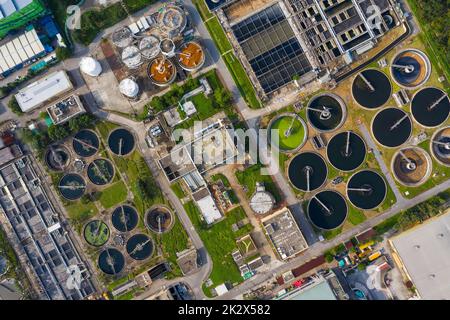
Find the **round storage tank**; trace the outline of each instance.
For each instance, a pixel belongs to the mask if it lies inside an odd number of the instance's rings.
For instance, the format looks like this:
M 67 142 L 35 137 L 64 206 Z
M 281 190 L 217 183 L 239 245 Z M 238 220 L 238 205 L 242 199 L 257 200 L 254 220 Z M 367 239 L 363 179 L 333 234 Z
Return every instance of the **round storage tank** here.
M 438 127 L 448 120 L 450 109 L 450 100 L 446 93 L 438 88 L 429 87 L 419 90 L 414 96 L 411 103 L 411 110 L 414 120 L 422 126 L 428 128 Z
M 176 70 L 174 64 L 170 60 L 163 57 L 159 57 L 154 59 L 148 66 L 148 75 L 151 80 L 155 85 L 163 87 L 170 85 L 174 81 L 176 77 Z
M 177 6 L 173 5 L 167 5 L 162 8 L 158 16 L 158 21 L 159 27 L 162 32 L 166 34 L 170 37 L 174 37 L 181 34 L 185 29 L 187 25 L 187 18 L 183 9 Z
M 331 164 L 337 169 L 343 171 L 352 171 L 362 165 L 366 156 L 366 146 L 364 140 L 354 132 L 348 131 L 347 132 L 343 132 L 336 135 L 329 141 L 327 148 L 327 156 Z
M 418 186 L 426 182 L 430 176 L 432 171 L 432 160 L 428 153 L 424 150 L 418 147 L 407 147 L 396 152 L 392 159 L 392 170 L 396 179 L 405 186 L 414 187 Z
M 347 194 L 349 201 L 356 207 L 365 210 L 371 210 L 376 208 L 383 203 L 387 193 L 387 188 L 386 183 L 382 177 L 377 172 L 370 170 L 364 170 L 359 172 L 358 172 L 351 177 L 347 185 Z
M 327 166 L 325 161 L 319 154 L 312 152 L 305 152 L 294 157 L 289 164 L 288 171 L 289 179 L 294 187 L 302 191 L 310 192 L 319 188 L 325 183 L 328 172 Z
M 408 89 L 414 89 L 424 84 L 429 78 L 431 74 L 431 65 L 429 59 L 423 52 L 416 49 L 407 49 L 397 54 L 393 59 L 391 65 L 391 73 L 392 77 L 397 84 Z
M 79 66 L 81 71 L 86 74 L 93 77 L 96 77 L 100 75 L 102 71 L 102 67 L 98 61 L 91 57 L 83 57 L 80 62 Z
M 122 27 L 115 30 L 112 36 L 112 40 L 115 45 L 120 48 L 125 48 L 129 46 L 132 42 L 133 40 L 133 36 L 132 32 L 129 28 L 125 26 L 126 27 Z
M 140 90 L 138 84 L 133 80 L 129 78 L 126 78 L 120 82 L 119 87 L 120 92 L 125 96 L 131 99 L 135 99 L 139 94 Z
M 347 116 L 346 109 L 345 105 L 341 98 L 333 94 L 329 93 L 325 93 L 316 96 L 312 98 L 307 107 L 307 118 L 311 125 L 317 130 L 321 132 L 330 132 L 335 130 L 339 128 L 344 122 Z
M 317 227 L 324 230 L 333 230 L 338 228 L 343 225 L 347 217 L 348 211 L 348 206 L 343 196 L 335 191 L 327 190 L 319 193 L 312 197 L 308 204 L 308 215 L 312 223 Z
M 352 85 L 352 93 L 353 97 L 359 105 L 367 109 L 375 109 L 380 107 L 388 101 L 391 95 L 392 87 L 388 77 L 382 72 L 375 69 L 369 69 L 361 72 L 355 78 Z
M 157 37 L 153 35 L 152 35 L 144 37 L 139 44 L 139 48 L 143 57 L 147 59 L 152 59 L 156 57 L 160 52 L 160 42 L 158 38 L 159 37 Z
M 110 275 L 115 275 L 121 272 L 125 265 L 125 259 L 123 255 L 119 250 L 112 248 L 108 248 L 101 252 L 98 259 L 98 266 L 105 274 Z
M 142 63 L 142 55 L 139 49 L 135 46 L 128 46 L 123 50 L 122 55 L 122 60 L 125 65 L 129 68 L 131 69 L 135 69 L 139 67 Z
M 408 113 L 400 109 L 391 107 L 382 110 L 377 113 L 372 122 L 372 132 L 377 142 L 386 147 L 393 148 L 400 146 L 409 140 L 413 129 L 411 120 Z
M 196 42 L 192 41 L 186 43 L 182 45 L 177 55 L 178 57 L 178 61 L 180 65 L 184 70 L 192 72 L 197 70 L 201 68 L 204 64 L 205 60 L 205 55 L 202 47 Z
M 431 148 L 432 154 L 439 163 L 446 166 L 450 166 L 450 125 L 435 132 L 431 140 Z

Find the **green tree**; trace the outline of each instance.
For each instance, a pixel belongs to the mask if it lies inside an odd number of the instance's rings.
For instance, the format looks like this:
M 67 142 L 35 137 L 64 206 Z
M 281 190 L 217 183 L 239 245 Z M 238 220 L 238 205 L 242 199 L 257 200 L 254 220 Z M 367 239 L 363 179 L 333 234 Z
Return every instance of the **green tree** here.
M 229 91 L 224 88 L 217 88 L 214 92 L 214 98 L 217 105 L 221 108 L 226 108 L 230 106 L 232 101 L 232 95 Z
M 11 111 L 17 115 L 21 115 L 25 113 L 21 110 L 21 109 L 15 97 L 12 97 L 8 103 L 8 107 L 9 107 Z
M 53 142 L 58 141 L 64 139 L 68 136 L 70 135 L 70 130 L 64 125 L 53 125 L 55 126 L 51 126 L 48 130 L 48 133 L 49 137 Z
M 57 47 L 56 50 L 56 56 L 58 60 L 63 61 L 71 57 L 72 53 L 70 49 L 66 47 Z

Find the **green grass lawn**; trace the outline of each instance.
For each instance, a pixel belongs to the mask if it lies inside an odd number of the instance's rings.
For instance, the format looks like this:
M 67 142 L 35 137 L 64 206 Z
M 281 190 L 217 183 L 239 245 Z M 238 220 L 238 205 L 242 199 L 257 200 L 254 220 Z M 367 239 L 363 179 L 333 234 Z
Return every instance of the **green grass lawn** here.
M 224 53 L 233 49 L 217 17 L 207 21 L 205 24 L 206 27 L 210 33 L 220 53 Z
M 209 10 L 204 0 L 193 0 L 192 2 L 194 3 L 201 16 L 202 20 L 206 20 L 213 17 L 214 16 Z
M 194 203 L 191 201 L 184 206 L 191 220 L 199 234 L 207 250 L 211 257 L 213 264 L 213 269 L 210 276 L 214 287 L 226 282 L 235 283 L 239 283 L 243 281 L 238 268 L 231 255 L 231 252 L 237 249 L 236 239 L 238 235 L 232 231 L 231 226 L 246 217 L 244 211 L 240 207 L 229 212 L 225 219 L 209 227 L 205 226 L 204 222 L 200 219 L 201 214 Z
M 174 265 L 176 265 L 177 256 L 176 253 L 185 250 L 189 247 L 189 238 L 186 232 L 177 217 L 174 225 L 170 231 L 161 235 L 160 240 L 160 244 L 163 251 L 168 260 Z M 181 273 L 175 275 L 177 276 L 181 276 Z M 177 270 L 178 272 L 181 270 Z
M 261 108 L 261 104 L 256 95 L 255 90 L 247 74 L 239 60 L 235 56 L 231 51 L 223 56 L 223 58 L 235 82 L 245 101 L 246 101 L 250 108 L 256 109 Z
M 270 176 L 266 175 L 261 175 L 261 171 L 262 165 L 258 164 L 250 167 L 243 171 L 237 171 L 236 176 L 239 182 L 242 186 L 246 187 L 246 194 L 249 199 L 255 192 L 256 188 L 256 182 L 263 182 L 266 188 L 266 190 L 270 192 L 275 198 L 277 202 L 281 201 L 281 196 L 279 191 L 276 185 Z
M 186 197 L 186 196 L 179 182 L 172 184 L 171 187 L 172 190 L 178 198 L 182 199 L 182 198 Z
M 72 202 L 65 205 L 69 218 L 74 225 L 78 229 L 88 220 L 98 214 L 98 210 L 93 202 L 89 202 L 85 204 L 80 201 Z
M 127 199 L 128 191 L 124 182 L 120 181 L 107 188 L 103 190 L 99 199 L 99 201 L 104 208 L 107 209 L 111 208 L 123 202 Z
M 302 144 L 305 138 L 305 128 L 301 122 L 297 119 L 288 116 L 284 116 L 276 120 L 273 124 L 271 130 L 278 130 L 279 144 L 279 148 L 283 150 L 291 150 L 295 149 Z M 286 135 L 290 129 L 290 135 L 286 136 Z
M 363 212 L 356 208 L 351 205 L 349 205 L 348 219 L 351 224 L 356 225 L 357 225 L 363 222 L 367 219 Z

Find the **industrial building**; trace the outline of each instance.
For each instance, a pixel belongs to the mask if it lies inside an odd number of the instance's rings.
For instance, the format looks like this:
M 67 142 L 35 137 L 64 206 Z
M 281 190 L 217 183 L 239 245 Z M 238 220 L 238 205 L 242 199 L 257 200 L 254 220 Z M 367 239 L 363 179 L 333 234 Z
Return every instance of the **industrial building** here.
M 34 28 L 31 28 L 22 34 L 16 37 L 0 46 L 0 74 L 5 77 L 16 69 L 20 68 L 34 59 L 37 59 L 46 55 L 46 49 L 38 36 Z
M 238 56 L 253 82 L 261 98 L 270 98 L 295 80 L 299 87 L 315 80 L 328 81 L 332 79 L 354 61 L 356 57 L 373 48 L 376 44 L 378 38 L 400 23 L 390 0 L 280 0 L 276 1 L 266 0 L 251 1 L 247 0 L 228 0 L 216 1 L 206 1 L 210 10 L 216 12 Z
M 349 300 L 348 294 L 344 290 L 337 277 L 332 270 L 328 272 L 320 275 L 316 275 L 312 277 L 304 284 L 300 287 L 288 292 L 282 291 L 275 300 Z
M 410 281 L 417 290 L 418 296 L 423 299 L 430 300 L 450 300 L 450 226 L 450 211 L 442 215 L 434 218 L 389 240 L 392 250 L 392 256 L 399 269 L 407 282 Z
M 51 300 L 82 299 L 93 293 L 94 289 L 89 278 L 89 274 L 82 260 L 59 220 L 58 216 L 41 184 L 39 176 L 35 171 L 32 165 L 32 159 L 27 156 L 23 156 L 0 164 L 0 205 L 2 213 L 1 220 L 7 230 L 9 230 L 12 243 L 21 262 L 34 272 L 35 281 L 40 288 L 40 294 L 42 298 Z M 71 285 L 70 274 L 80 274 L 80 285 Z
M 58 125 L 64 123 L 72 118 L 85 112 L 85 109 L 78 95 L 73 94 L 61 100 L 47 108 L 47 112 L 49 116 L 53 123 L 53 124 Z
M 65 71 L 58 71 L 44 77 L 32 83 L 18 92 L 15 97 L 20 107 L 23 112 L 29 112 L 50 102 L 70 91 L 74 88 L 72 83 L 68 75 Z
M 288 208 L 284 208 L 261 220 L 263 226 L 265 231 L 280 258 L 283 260 L 290 258 L 307 249 L 308 245 L 292 214 Z

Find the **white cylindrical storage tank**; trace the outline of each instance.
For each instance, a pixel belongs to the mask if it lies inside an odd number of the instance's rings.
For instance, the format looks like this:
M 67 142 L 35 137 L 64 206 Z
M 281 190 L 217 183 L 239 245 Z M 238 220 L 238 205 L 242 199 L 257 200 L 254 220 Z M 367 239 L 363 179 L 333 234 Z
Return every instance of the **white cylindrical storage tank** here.
M 142 56 L 139 50 L 136 46 L 129 46 L 124 49 L 122 53 L 122 60 L 125 65 L 129 68 L 131 69 L 135 69 L 139 67 L 142 63 Z
M 125 78 L 127 79 L 122 80 L 119 85 L 119 89 L 122 94 L 127 97 L 133 99 L 137 97 L 139 93 L 139 87 L 137 83 L 133 80 L 129 78 Z
M 81 59 L 80 64 L 80 70 L 84 73 L 90 76 L 95 77 L 99 76 L 102 72 L 102 68 L 99 62 L 93 58 L 91 57 L 85 57 Z

